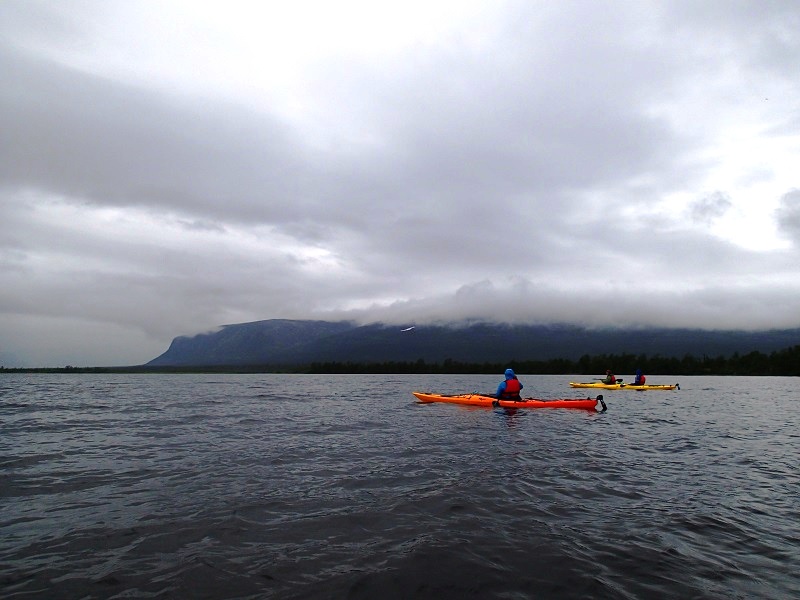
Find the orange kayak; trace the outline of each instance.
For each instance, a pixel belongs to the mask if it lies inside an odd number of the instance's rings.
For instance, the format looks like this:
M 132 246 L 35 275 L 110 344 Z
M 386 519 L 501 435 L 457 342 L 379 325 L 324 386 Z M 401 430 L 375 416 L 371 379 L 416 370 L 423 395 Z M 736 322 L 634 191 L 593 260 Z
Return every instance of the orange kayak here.
M 594 398 L 568 399 L 543 399 L 525 398 L 519 401 L 509 400 L 499 400 L 494 397 L 474 393 L 470 394 L 448 395 L 425 392 L 412 392 L 415 397 L 422 403 L 442 402 L 473 406 L 512 408 L 516 409 L 523 408 L 562 408 L 585 409 L 595 409 L 599 402 L 604 412 L 607 408 L 601 394 Z

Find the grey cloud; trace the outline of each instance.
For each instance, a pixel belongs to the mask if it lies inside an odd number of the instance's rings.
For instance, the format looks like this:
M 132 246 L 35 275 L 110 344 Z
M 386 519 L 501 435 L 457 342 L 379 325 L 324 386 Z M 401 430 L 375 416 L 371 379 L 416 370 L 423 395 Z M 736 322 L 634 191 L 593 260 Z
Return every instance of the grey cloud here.
M 263 217 L 291 211 L 286 198 L 303 198 L 292 187 L 304 178 L 286 176 L 297 170 L 298 156 L 281 125 L 260 116 L 209 104 L 187 105 L 128 86 L 122 86 L 47 62 L 26 57 L 0 46 L 0 75 L 7 84 L 0 93 L 0 120 L 8 142 L 0 155 L 0 179 L 5 187 L 41 189 L 102 205 L 147 205 L 235 218 Z
M 784 195 L 776 212 L 776 219 L 780 230 L 794 241 L 795 245 L 800 249 L 800 190 L 792 190 Z
M 696 222 L 709 224 L 726 213 L 733 205 L 729 196 L 723 192 L 718 191 L 699 199 L 692 204 L 689 209 L 690 217 Z
M 379 321 L 391 323 L 453 323 L 463 320 L 480 320 L 509 323 L 576 323 L 590 327 L 687 327 L 691 328 L 752 330 L 796 327 L 800 299 L 793 285 L 780 286 L 769 290 L 742 287 L 733 295 L 729 286 L 710 284 L 699 290 L 660 289 L 633 294 L 623 285 L 617 286 L 613 282 L 595 283 L 582 294 L 542 287 L 530 282 L 525 293 L 519 293 L 519 286 L 499 287 L 491 282 L 484 281 L 462 287 L 454 294 L 400 301 L 389 307 L 378 307 L 356 312 L 333 313 L 338 317 L 364 321 Z
M 769 0 L 757 3 L 740 1 L 713 0 L 700 3 L 681 3 L 669 2 L 661 5 L 665 19 L 664 23 L 678 33 L 687 32 L 687 36 L 708 40 L 702 47 L 704 54 L 731 57 L 744 62 L 749 66 L 774 72 L 783 77 L 792 77 L 797 69 L 796 58 L 800 52 L 800 10 L 794 0 Z M 753 89 L 753 93 L 763 98 L 762 90 Z
M 510 2 L 480 41 L 463 34 L 380 61 L 325 58 L 303 76 L 313 114 L 301 127 L 266 102 L 259 108 L 229 90 L 181 90 L 81 71 L 59 62 L 59 52 L 88 36 L 86 16 L 100 5 L 76 4 L 68 10 L 45 3 L 0 2 L 0 125 L 6 143 L 0 143 L 0 332 L 40 327 L 32 338 L 47 339 L 46 327 L 36 322 L 92 323 L 93 335 L 136 345 L 137 356 L 161 353 L 172 337 L 230 322 L 271 318 L 345 318 L 419 322 L 464 318 L 495 320 L 698 326 L 793 326 L 798 322 L 796 251 L 753 252 L 709 236 L 704 226 L 728 214 L 736 200 L 734 184 L 702 197 L 703 182 L 719 158 L 708 147 L 716 133 L 699 121 L 677 124 L 670 118 L 685 108 L 713 117 L 725 108 L 735 115 L 747 85 L 761 103 L 764 84 L 781 91 L 796 89 L 797 3 L 626 4 L 613 2 L 581 4 Z M 798 192 L 790 192 L 777 214 L 783 234 L 800 241 Z M 764 125 L 784 135 L 797 131 L 796 113 L 778 102 Z M 653 208 L 672 193 L 699 197 L 686 214 Z M 164 239 L 143 230 L 140 240 L 122 235 L 126 220 L 150 222 Z M 79 218 L 107 209 L 114 214 L 94 231 Z M 76 222 L 54 223 L 42 214 L 66 206 Z M 755 168 L 738 179 L 752 181 L 773 177 L 770 168 Z M 115 4 L 100 3 L 112 17 Z

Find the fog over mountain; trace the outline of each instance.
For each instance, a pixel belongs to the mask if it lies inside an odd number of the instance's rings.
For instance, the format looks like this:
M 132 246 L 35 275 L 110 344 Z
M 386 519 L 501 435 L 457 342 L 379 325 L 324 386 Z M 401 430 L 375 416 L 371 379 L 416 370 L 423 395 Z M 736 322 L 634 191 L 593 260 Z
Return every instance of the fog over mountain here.
M 348 322 L 271 320 L 225 326 L 217 331 L 174 339 L 166 352 L 146 364 L 152 366 L 269 365 L 301 365 L 316 362 L 352 362 L 367 363 L 427 361 L 440 363 L 446 360 L 475 363 L 562 358 L 575 360 L 584 355 L 628 353 L 638 355 L 682 356 L 689 354 L 699 357 L 706 355 L 713 357 L 757 351 L 766 353 L 800 344 L 800 329 L 756 333 L 748 332 L 665 329 L 630 330 L 612 329 L 588 329 L 572 326 L 523 326 L 464 323 L 442 326 L 374 324 L 363 326 Z

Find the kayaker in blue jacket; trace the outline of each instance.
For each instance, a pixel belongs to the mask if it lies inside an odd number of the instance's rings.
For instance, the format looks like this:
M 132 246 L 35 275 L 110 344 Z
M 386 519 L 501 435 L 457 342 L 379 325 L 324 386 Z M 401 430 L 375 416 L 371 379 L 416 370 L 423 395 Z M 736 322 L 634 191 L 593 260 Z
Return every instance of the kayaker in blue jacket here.
M 498 399 L 509 400 L 521 400 L 520 392 L 524 386 L 518 379 L 514 372 L 510 367 L 505 370 L 505 380 L 498 385 L 496 396 Z
M 646 379 L 646 377 L 642 374 L 642 370 L 641 369 L 637 369 L 636 371 L 634 380 L 633 385 L 645 385 Z

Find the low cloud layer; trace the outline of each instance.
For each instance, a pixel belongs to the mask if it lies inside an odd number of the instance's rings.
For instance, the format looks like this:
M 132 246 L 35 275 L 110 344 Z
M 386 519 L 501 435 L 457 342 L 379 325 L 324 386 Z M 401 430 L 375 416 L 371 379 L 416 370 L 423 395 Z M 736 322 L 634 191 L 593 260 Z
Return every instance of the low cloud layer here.
M 592 325 L 766 329 L 800 326 L 800 116 L 796 67 L 800 62 L 800 8 L 795 2 L 743 3 L 497 3 L 409 4 L 403 18 L 390 4 L 343 3 L 334 13 L 310 1 L 279 11 L 254 2 L 234 5 L 99 1 L 62 3 L 7 0 L 0 4 L 0 341 L 0 365 L 138 364 L 163 352 L 173 337 L 236 322 L 275 318 L 310 318 L 419 323 L 467 318 L 511 322 L 571 322 Z

